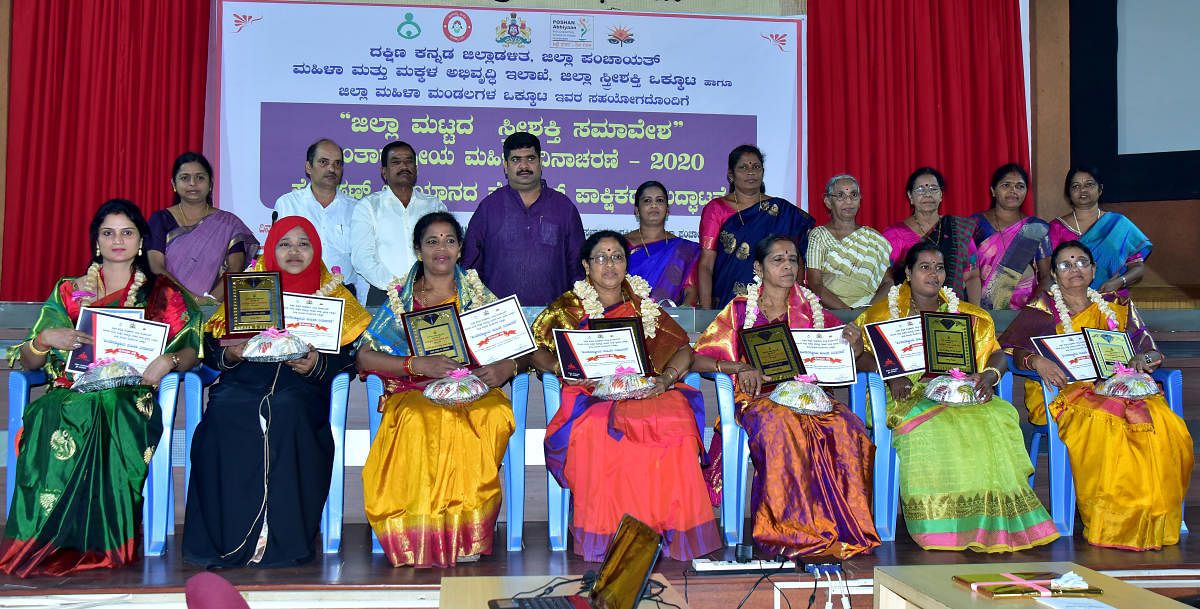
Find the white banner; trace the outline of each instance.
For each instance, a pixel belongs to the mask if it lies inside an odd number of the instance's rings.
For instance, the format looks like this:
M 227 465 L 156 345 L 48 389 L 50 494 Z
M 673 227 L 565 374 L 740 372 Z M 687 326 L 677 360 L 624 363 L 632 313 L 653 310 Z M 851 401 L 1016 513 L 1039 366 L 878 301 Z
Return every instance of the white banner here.
M 500 162 L 502 139 L 518 129 L 536 134 L 543 144 L 544 180 L 576 201 L 587 229 L 634 229 L 633 192 L 643 180 L 660 180 L 672 193 L 668 230 L 695 241 L 701 206 L 727 189 L 727 154 L 740 143 L 756 144 L 765 152 L 767 192 L 796 202 L 803 178 L 803 18 L 771 18 L 604 12 L 225 1 L 220 5 L 218 46 L 221 64 L 217 171 L 218 203 L 265 236 L 276 197 L 292 189 L 307 187 L 303 157 L 308 144 L 327 136 L 344 148 L 345 167 L 342 189 L 356 199 L 381 188 L 379 150 L 391 140 L 405 140 L 418 151 L 418 188 L 441 199 L 465 221 L 481 199 L 506 182 Z

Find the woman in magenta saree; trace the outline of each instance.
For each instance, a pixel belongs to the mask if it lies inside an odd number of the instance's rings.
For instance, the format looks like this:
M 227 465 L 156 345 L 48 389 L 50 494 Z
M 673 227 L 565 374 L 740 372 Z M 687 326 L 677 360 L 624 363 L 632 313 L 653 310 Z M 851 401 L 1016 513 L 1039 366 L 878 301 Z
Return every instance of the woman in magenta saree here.
M 150 215 L 149 222 L 151 233 L 147 248 L 152 269 L 158 274 L 166 274 L 182 286 L 194 297 L 202 301 L 223 301 L 223 286 L 220 281 L 224 273 L 241 271 L 257 251 L 259 244 L 250 229 L 234 214 L 217 209 L 211 204 L 212 182 L 212 169 L 207 159 L 198 153 L 188 152 L 177 157 L 171 172 L 176 204 Z
M 824 557 L 841 560 L 870 550 L 881 544 L 871 518 L 871 471 L 875 449 L 862 422 L 845 405 L 834 401 L 832 411 L 821 414 L 796 412 L 771 400 L 761 389 L 763 375 L 741 359 L 738 331 L 785 320 L 794 329 L 836 327 L 842 323 L 823 309 L 816 295 L 796 283 L 802 268 L 795 246 L 786 235 L 771 235 L 756 245 L 755 269 L 762 281 L 751 285 L 750 295 L 736 297 L 721 311 L 697 341 L 693 371 L 735 373 L 735 417 L 747 433 L 754 472 L 751 495 L 752 535 L 765 556 Z M 707 478 L 714 496 L 719 501 L 722 441 L 719 434 L 712 440 Z M 853 344 L 856 355 L 862 351 L 861 332 L 852 323 L 844 328 L 842 336 Z
M 986 211 L 970 216 L 976 223 L 974 239 L 978 249 L 977 262 L 982 281 L 981 307 L 985 309 L 1019 309 L 1048 287 L 1051 279 L 1049 256 L 1051 249 L 1048 224 L 1040 219 L 1022 214 L 1020 208 L 1025 200 L 1028 188 L 1028 174 L 1019 164 L 1007 164 L 995 170 L 991 181 L 992 207 Z
M 763 155 L 755 146 L 743 145 L 731 151 L 728 160 L 729 193 L 707 203 L 702 211 L 700 226 L 700 244 L 702 248 L 698 273 L 698 308 L 723 308 L 736 296 L 746 294 L 747 286 L 754 281 L 752 250 L 759 241 L 771 234 L 782 234 L 793 240 L 800 252 L 807 252 L 808 232 L 816 223 L 810 215 L 783 198 L 766 196 L 763 181 Z
M 665 223 L 669 213 L 668 193 L 664 185 L 656 181 L 647 181 L 639 186 L 635 194 L 635 214 L 639 222 L 639 228 L 625 235 L 631 246 L 630 258 L 628 262 L 629 272 L 646 280 L 651 286 L 651 298 L 665 306 L 694 306 L 697 300 L 697 268 L 701 249 L 698 243 L 677 237 L 665 230 Z

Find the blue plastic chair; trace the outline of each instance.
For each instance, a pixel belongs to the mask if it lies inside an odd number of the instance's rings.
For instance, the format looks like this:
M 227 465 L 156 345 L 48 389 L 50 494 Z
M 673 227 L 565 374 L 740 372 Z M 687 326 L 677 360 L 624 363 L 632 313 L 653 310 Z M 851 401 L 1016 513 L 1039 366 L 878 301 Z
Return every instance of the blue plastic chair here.
M 873 500 L 875 526 L 881 541 L 894 541 L 899 510 L 899 484 L 898 480 L 899 466 L 898 456 L 892 444 L 892 430 L 887 427 L 886 400 L 887 392 L 885 383 L 877 372 L 866 373 L 872 418 L 873 437 L 876 448 L 874 471 L 874 493 Z M 1002 377 L 996 395 L 1011 403 L 1013 376 L 1007 372 Z
M 515 427 L 502 461 L 503 476 L 502 481 L 507 528 L 507 551 L 521 551 L 523 547 L 523 532 L 525 472 L 525 438 L 528 397 L 529 373 L 520 373 L 511 382 L 511 400 L 515 422 Z M 370 431 L 372 443 L 382 420 L 382 414 L 379 410 L 379 400 L 384 390 L 382 379 L 376 375 L 369 375 L 366 384 Z M 384 553 L 373 529 L 372 532 L 372 553 Z
M 721 509 L 722 531 L 726 546 L 732 546 L 741 543 L 746 512 L 745 498 L 749 464 L 748 436 L 743 428 L 736 423 L 734 411 L 735 402 L 732 378 L 728 374 L 714 372 L 702 374 L 706 378 L 711 379 L 715 382 L 721 429 L 722 449 L 722 484 L 723 488 Z M 850 386 L 850 406 L 855 415 L 865 422 L 867 384 L 866 373 L 858 373 L 855 383 Z
M 340 549 L 343 516 L 345 424 L 346 420 L 350 374 L 345 372 L 336 375 L 331 385 L 330 400 L 330 423 L 334 444 L 334 459 L 329 491 L 321 518 L 322 551 L 327 554 L 337 553 Z M 185 487 L 185 503 L 190 481 L 192 440 L 197 426 L 202 417 L 201 403 L 204 384 L 210 383 L 219 376 L 219 372 L 203 365 L 185 374 L 185 417 L 186 436 L 185 445 L 185 469 L 187 480 Z
M 160 556 L 164 554 L 167 535 L 174 532 L 169 526 L 173 521 L 173 487 L 171 477 L 171 444 L 180 374 L 173 372 L 164 376 L 160 382 L 158 393 L 158 402 L 162 412 L 163 432 L 148 468 L 148 473 L 143 492 L 143 551 L 146 556 Z M 30 387 L 47 382 L 42 370 L 32 371 L 13 370 L 9 375 L 9 410 L 6 479 L 6 512 L 10 508 L 16 483 L 16 447 L 14 439 L 17 430 L 21 428 L 24 409 L 29 400 Z
M 563 489 L 547 470 L 547 487 L 548 521 L 550 547 L 552 551 L 566 551 L 568 520 L 570 509 L 570 489 Z M 554 374 L 541 374 L 547 422 L 551 421 L 560 408 L 561 394 L 561 381 Z M 700 386 L 700 375 L 692 371 L 683 378 L 684 383 L 699 390 Z
M 1048 449 L 1051 508 L 1051 516 L 1061 536 L 1069 536 L 1073 534 L 1076 498 L 1068 451 L 1060 437 L 1056 420 L 1050 415 L 1048 406 L 1057 397 L 1058 388 L 1043 382 L 1036 372 L 1016 369 L 1010 355 L 1009 366 L 1015 375 L 1036 381 L 1041 385 L 1046 412 L 1047 425 L 1035 425 L 1030 447 L 1030 459 L 1036 469 L 1042 436 L 1046 437 Z M 1172 411 L 1182 417 L 1182 374 L 1178 369 L 1160 369 L 1152 374 L 1153 378 L 1163 384 L 1164 395 Z M 1187 524 L 1181 520 L 1181 533 L 1188 533 Z M 1030 476 L 1029 484 L 1033 486 L 1035 476 Z

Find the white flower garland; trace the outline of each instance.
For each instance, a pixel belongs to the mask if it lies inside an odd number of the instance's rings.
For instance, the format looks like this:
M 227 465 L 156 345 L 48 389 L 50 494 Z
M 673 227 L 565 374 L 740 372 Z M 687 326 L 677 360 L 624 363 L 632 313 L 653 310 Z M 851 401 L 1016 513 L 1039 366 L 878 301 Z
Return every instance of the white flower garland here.
M 949 286 L 942 286 L 940 289 L 940 294 L 947 304 L 947 312 L 954 313 L 959 312 L 960 301 L 955 292 Z M 900 312 L 898 302 L 898 298 L 900 289 L 900 285 L 893 285 L 889 290 L 888 297 L 889 319 L 896 319 L 900 318 Z M 911 295 L 910 297 L 910 311 L 911 309 Z
M 394 316 L 395 320 L 399 321 L 404 313 L 405 313 L 399 293 L 400 286 L 404 285 L 407 279 L 407 275 L 398 278 L 394 276 L 392 282 L 389 283 L 386 290 L 388 297 L 388 305 Z
M 762 278 L 756 275 L 755 282 L 748 287 L 747 294 L 746 318 L 743 324 L 743 329 L 748 329 L 753 327 L 759 313 L 758 301 L 762 288 Z M 795 288 L 799 291 L 801 296 L 808 302 L 812 313 L 812 329 L 824 329 L 824 323 L 823 308 L 817 295 L 800 284 L 795 284 Z
M 101 263 L 95 262 L 89 266 L 82 282 L 84 291 L 90 292 L 92 296 L 79 298 L 78 301 L 81 307 L 89 307 L 100 295 L 104 288 L 101 276 Z M 139 269 L 135 269 L 132 282 L 128 290 L 123 307 L 133 307 L 136 303 L 137 293 L 146 280 L 144 273 Z
M 1060 321 L 1063 327 L 1063 333 L 1070 333 L 1074 331 L 1069 309 L 1064 300 L 1059 285 L 1056 283 L 1051 286 L 1050 291 Z M 1115 313 L 1099 292 L 1089 287 L 1087 291 L 1087 298 L 1096 305 L 1105 318 L 1110 330 L 1119 327 Z
M 488 299 L 486 289 L 475 269 L 466 270 L 464 281 L 472 296 L 470 302 L 461 303 L 464 310 L 468 309 L 470 305 L 486 303 Z M 407 283 L 407 275 L 399 278 L 394 277 L 387 287 L 386 292 L 388 296 L 388 305 L 398 321 L 405 312 L 399 292 L 401 287 Z
M 317 296 L 326 297 L 334 291 L 337 287 L 343 283 L 344 279 L 343 275 L 339 273 L 333 273 L 330 281 L 323 285 L 319 290 L 313 294 Z
M 641 300 L 640 307 L 640 313 L 645 337 L 654 339 L 658 326 L 658 318 L 661 314 L 661 307 L 649 297 L 651 289 L 648 283 L 641 277 L 627 274 L 625 278 L 636 296 Z M 581 301 L 585 314 L 590 318 L 603 318 L 604 308 L 600 302 L 598 293 L 586 278 L 574 283 L 572 291 Z

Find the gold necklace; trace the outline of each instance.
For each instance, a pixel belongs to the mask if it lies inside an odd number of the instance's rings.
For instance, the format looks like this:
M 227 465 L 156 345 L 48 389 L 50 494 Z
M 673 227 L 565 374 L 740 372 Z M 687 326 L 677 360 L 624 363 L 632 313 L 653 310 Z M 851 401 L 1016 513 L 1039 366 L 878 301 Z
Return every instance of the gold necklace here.
M 744 220 L 741 214 L 742 211 L 760 202 L 762 195 L 761 193 L 756 194 L 756 199 L 751 204 L 741 207 L 742 203 L 741 204 L 740 196 L 736 190 L 731 190 L 737 210 L 737 215 L 742 226 L 745 226 Z
M 648 245 L 644 239 L 644 236 L 641 229 L 639 227 L 638 232 L 638 237 L 640 244 L 644 250 L 644 254 L 649 258 L 650 256 L 649 252 Z M 669 234 L 663 239 L 664 244 L 668 244 L 671 237 Z
M 1073 208 L 1072 214 L 1075 224 L 1075 231 L 1078 235 L 1083 236 L 1083 231 L 1081 230 L 1080 223 L 1077 217 L 1075 210 Z M 1105 212 L 1097 208 L 1098 213 L 1095 219 L 1092 224 L 1094 225 L 1100 218 Z M 1089 226 L 1090 231 L 1091 226 Z
M 181 201 L 178 208 L 180 215 L 182 215 L 186 224 L 183 226 L 192 226 L 204 219 L 210 213 L 211 205 L 206 204 L 205 210 L 197 220 L 191 221 L 185 210 L 185 206 Z

